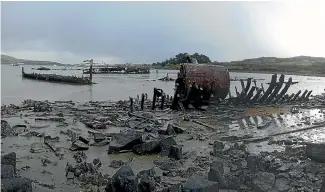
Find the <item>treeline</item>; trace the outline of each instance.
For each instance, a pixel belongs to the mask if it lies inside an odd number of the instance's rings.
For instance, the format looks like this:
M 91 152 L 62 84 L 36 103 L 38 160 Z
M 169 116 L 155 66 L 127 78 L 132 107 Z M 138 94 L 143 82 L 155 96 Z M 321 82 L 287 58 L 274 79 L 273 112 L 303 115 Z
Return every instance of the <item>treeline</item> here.
M 171 58 L 161 62 L 154 63 L 151 65 L 156 66 L 163 66 L 161 67 L 176 65 L 183 63 L 188 63 L 187 59 L 186 58 L 187 53 L 180 53 L 176 55 L 174 56 L 176 57 Z M 190 55 L 190 57 L 195 58 L 198 62 L 199 63 L 211 63 L 211 61 L 209 57 L 205 55 L 197 53 L 193 53 L 195 54 Z

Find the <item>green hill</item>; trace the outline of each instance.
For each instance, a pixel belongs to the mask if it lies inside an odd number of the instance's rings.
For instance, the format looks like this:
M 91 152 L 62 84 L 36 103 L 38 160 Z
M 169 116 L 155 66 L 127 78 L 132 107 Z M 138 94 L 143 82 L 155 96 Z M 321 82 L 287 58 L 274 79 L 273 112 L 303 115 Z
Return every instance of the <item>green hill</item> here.
M 45 61 L 31 60 L 19 59 L 6 55 L 1 54 L 1 64 L 11 64 L 20 63 L 24 63 L 24 65 L 50 65 L 65 66 L 65 64 L 57 63 L 59 62 Z

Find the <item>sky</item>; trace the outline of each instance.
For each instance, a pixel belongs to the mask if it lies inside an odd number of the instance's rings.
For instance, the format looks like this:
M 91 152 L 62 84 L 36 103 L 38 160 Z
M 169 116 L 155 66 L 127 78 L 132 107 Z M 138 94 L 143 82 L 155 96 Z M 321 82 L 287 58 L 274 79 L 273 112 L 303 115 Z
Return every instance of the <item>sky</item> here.
M 229 61 L 266 56 L 285 57 L 304 55 L 325 57 L 325 1 L 321 0 L 297 1 L 286 1 L 212 2 L 57 2 L 1 2 L 1 53 L 15 57 L 25 59 L 54 61 L 62 63 L 75 64 L 93 58 L 95 62 L 103 62 L 112 64 L 129 62 L 134 63 L 149 63 L 161 61 L 172 57 L 181 52 L 187 52 L 191 54 L 196 52 L 209 56 L 212 61 Z

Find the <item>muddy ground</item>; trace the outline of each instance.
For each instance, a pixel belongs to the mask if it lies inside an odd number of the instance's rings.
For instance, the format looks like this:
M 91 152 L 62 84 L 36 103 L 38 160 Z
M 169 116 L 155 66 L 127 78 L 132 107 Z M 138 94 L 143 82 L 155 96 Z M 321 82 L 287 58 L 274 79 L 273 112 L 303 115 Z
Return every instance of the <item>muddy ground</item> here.
M 152 111 L 149 100 L 145 103 L 145 108 L 142 112 L 136 101 L 134 109 L 130 111 L 129 101 L 76 103 L 72 101 L 56 102 L 26 100 L 19 106 L 2 106 L 1 135 L 1 152 L 2 156 L 12 152 L 16 153 L 16 175 L 7 178 L 18 177 L 31 179 L 32 191 L 167 191 L 216 191 L 226 189 L 241 191 L 320 191 L 325 173 L 325 145 L 320 144 L 325 141 L 325 104 L 318 101 L 311 100 L 302 104 L 261 106 L 257 105 L 243 106 L 212 105 L 202 112 L 191 109 L 185 112 L 167 109 Z M 131 176 L 126 174 L 132 172 Z

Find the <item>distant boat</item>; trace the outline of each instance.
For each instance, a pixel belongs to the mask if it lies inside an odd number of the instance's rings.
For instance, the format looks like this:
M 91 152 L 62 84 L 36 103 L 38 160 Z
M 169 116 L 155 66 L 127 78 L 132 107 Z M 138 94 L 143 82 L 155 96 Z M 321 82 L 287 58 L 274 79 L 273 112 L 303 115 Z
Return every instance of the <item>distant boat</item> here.
M 12 64 L 12 66 L 17 66 L 25 64 L 23 63 L 14 63 L 16 64 Z

